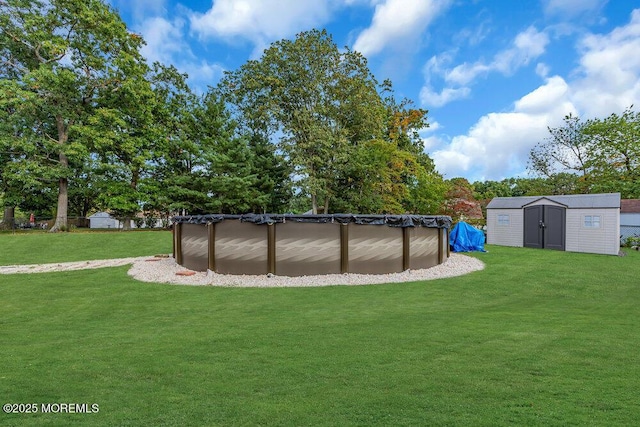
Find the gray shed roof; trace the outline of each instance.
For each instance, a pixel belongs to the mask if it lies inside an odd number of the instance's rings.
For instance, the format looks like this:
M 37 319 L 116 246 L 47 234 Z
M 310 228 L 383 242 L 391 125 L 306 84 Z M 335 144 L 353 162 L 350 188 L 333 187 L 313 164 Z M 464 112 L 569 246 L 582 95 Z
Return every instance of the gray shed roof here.
M 566 195 L 541 196 L 505 197 L 496 197 L 487 205 L 487 209 L 521 209 L 530 204 L 542 199 L 546 199 L 564 205 L 568 208 L 620 208 L 620 193 L 604 193 L 606 194 Z

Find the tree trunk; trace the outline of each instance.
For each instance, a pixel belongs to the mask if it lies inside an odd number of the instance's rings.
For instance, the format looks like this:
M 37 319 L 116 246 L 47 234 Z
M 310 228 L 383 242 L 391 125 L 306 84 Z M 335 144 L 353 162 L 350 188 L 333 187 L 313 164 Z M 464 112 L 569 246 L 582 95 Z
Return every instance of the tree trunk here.
M 59 189 L 57 209 L 56 219 L 54 224 L 49 232 L 68 231 L 68 182 L 67 178 L 59 178 Z
M 8 207 L 4 209 L 4 213 L 2 223 L 0 227 L 0 228 L 5 229 L 13 229 L 15 225 L 15 207 Z
M 311 195 L 312 201 L 312 214 L 314 214 L 314 215 L 318 213 L 317 199 L 315 194 L 313 194 Z
M 329 206 L 329 196 L 327 196 L 325 197 L 324 208 L 324 214 L 328 214 Z
M 57 209 L 56 220 L 49 232 L 68 231 L 68 180 L 65 176 L 59 178 L 59 189 Z M 58 133 L 58 143 L 60 147 L 59 160 L 59 164 L 63 170 L 67 170 L 69 166 L 68 157 L 63 153 L 63 148 L 68 139 L 67 127 L 64 122 L 64 120 L 61 116 L 57 116 L 56 121 Z

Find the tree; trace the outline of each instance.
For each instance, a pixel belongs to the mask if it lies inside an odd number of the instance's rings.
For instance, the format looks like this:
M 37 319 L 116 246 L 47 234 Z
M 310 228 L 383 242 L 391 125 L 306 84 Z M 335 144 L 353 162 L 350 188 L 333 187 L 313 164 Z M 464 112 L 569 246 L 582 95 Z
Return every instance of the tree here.
M 292 184 L 290 179 L 291 169 L 283 155 L 278 153 L 275 146 L 259 134 L 250 134 L 245 136 L 248 140 L 248 147 L 252 153 L 252 171 L 258 178 L 253 188 L 258 193 L 259 197 L 253 200 L 249 210 L 252 212 L 284 212 L 288 207 L 293 195 Z
M 204 212 L 208 196 L 200 172 L 203 167 L 203 150 L 208 149 L 199 142 L 198 120 L 195 113 L 200 106 L 201 101 L 191 90 L 187 84 L 187 75 L 179 73 L 175 67 L 154 63 L 149 78 L 154 96 L 154 125 L 160 134 L 155 142 L 155 152 L 150 171 L 152 179 L 147 183 L 150 188 L 150 196 L 144 205 L 145 211 L 158 213 L 166 218 L 177 212 L 182 214 Z
M 328 212 L 330 200 L 336 196 L 333 182 L 347 164 L 352 148 L 363 140 L 369 140 L 381 136 L 382 129 L 375 115 L 382 118 L 383 108 L 376 90 L 376 82 L 366 66 L 366 61 L 362 55 L 348 50 L 340 52 L 326 31 L 313 30 L 299 34 L 294 41 L 284 40 L 276 42 L 266 50 L 259 61 L 250 61 L 236 71 L 227 73 L 220 86 L 225 98 L 234 104 L 244 117 L 243 121 L 251 127 L 271 136 L 278 129 L 281 133 L 279 147 L 293 166 L 301 191 L 310 195 L 313 212 L 318 213 L 320 204 L 324 204 L 323 211 Z
M 444 208 L 444 213 L 457 220 L 482 219 L 483 215 L 481 208 L 481 204 L 475 199 L 473 187 L 465 178 L 454 178 L 449 181 L 449 190 L 446 196 L 446 200 Z
M 219 99 L 215 91 L 211 91 L 205 95 L 201 108 L 197 110 L 196 116 L 199 132 L 198 140 L 201 147 L 209 147 L 201 154 L 204 161 L 202 173 L 204 186 L 208 195 L 206 205 L 207 209 L 211 212 L 236 214 L 249 212 L 252 205 L 256 204 L 260 206 L 266 203 L 266 197 L 257 190 L 256 186 L 258 178 L 253 167 L 254 157 L 246 138 L 236 136 L 236 125 L 231 119 L 223 101 Z
M 150 198 L 150 186 L 145 186 L 145 182 L 149 180 L 151 161 L 156 157 L 156 144 L 163 136 L 162 129 L 156 126 L 154 114 L 155 100 L 147 74 L 148 69 L 145 63 L 135 61 L 128 65 L 126 71 L 127 77 L 125 81 L 114 83 L 108 82 L 98 89 L 96 98 L 99 102 L 84 124 L 76 126 L 74 135 L 78 141 L 90 150 L 95 159 L 97 170 L 101 177 L 96 184 L 99 189 L 98 204 L 102 209 L 108 210 L 124 221 L 124 229 L 129 228 L 133 216 L 142 209 L 143 204 Z
M 566 173 L 577 174 L 581 180 L 581 191 L 588 192 L 590 184 L 591 156 L 593 151 L 592 140 L 584 132 L 586 124 L 577 117 L 570 114 L 564 118 L 565 126 L 554 128 L 548 127 L 550 135 L 544 142 L 539 142 L 530 152 L 528 169 L 534 173 L 543 177 L 550 178 L 559 173 Z
M 586 137 L 590 139 L 593 147 L 592 152 L 591 165 L 595 190 L 602 192 L 620 192 L 623 198 L 635 198 L 640 197 L 640 112 L 634 112 L 631 105 L 620 116 L 614 113 L 604 119 L 594 119 L 587 122 L 583 131 Z
M 31 121 L 24 131 L 33 135 L 22 140 L 26 145 L 35 138 L 41 139 L 41 144 L 54 152 L 54 158 L 48 150 L 40 156 L 47 159 L 42 162 L 43 167 L 56 173 L 58 184 L 58 199 L 55 223 L 52 232 L 67 228 L 68 196 L 68 182 L 70 175 L 70 162 L 81 162 L 88 154 L 87 147 L 72 138 L 74 127 L 86 122 L 99 102 L 98 98 L 100 90 L 108 87 L 116 93 L 126 81 L 129 70 L 143 61 L 138 51 L 142 41 L 139 36 L 129 33 L 118 15 L 109 7 L 99 0 L 1 0 L 0 5 L 0 73 L 12 81 L 12 89 L 1 94 L 11 100 L 17 116 L 24 118 L 30 117 Z
M 382 91 L 386 96 L 384 100 L 386 117 L 386 138 L 391 144 L 395 144 L 397 149 L 407 153 L 412 160 L 403 164 L 407 167 L 402 174 L 402 179 L 408 190 L 408 196 L 403 201 L 403 212 L 427 214 L 440 212 L 443 205 L 448 187 L 440 174 L 436 171 L 435 164 L 425 151 L 424 142 L 420 136 L 419 131 L 428 127 L 427 116 L 427 110 L 414 108 L 413 102 L 405 98 L 398 102 L 395 98 L 391 82 L 386 79 L 382 85 Z
M 411 108 L 409 100 L 397 104 L 392 95 L 384 99 L 379 91 L 392 93 L 391 84 L 387 81 L 379 87 L 363 56 L 348 49 L 340 51 L 326 31 L 313 30 L 299 34 L 294 41 L 284 40 L 274 43 L 259 60 L 249 61 L 236 71 L 227 73 L 218 88 L 224 98 L 231 103 L 243 129 L 249 129 L 253 140 L 266 141 L 278 135 L 278 150 L 291 165 L 296 189 L 296 203 L 308 196 L 312 212 L 346 211 L 372 213 L 418 211 L 438 206 L 443 194 L 442 180 L 424 149 L 418 130 L 427 126 L 425 110 Z
M 529 167 L 532 171 L 548 179 L 544 183 L 548 194 L 563 194 L 597 192 L 620 192 L 623 197 L 640 197 L 640 113 L 634 112 L 631 106 L 624 111 L 622 115 L 612 114 L 605 119 L 591 119 L 582 123 L 577 117 L 570 115 L 565 118 L 565 126 L 558 128 L 548 128 L 552 136 L 531 150 Z

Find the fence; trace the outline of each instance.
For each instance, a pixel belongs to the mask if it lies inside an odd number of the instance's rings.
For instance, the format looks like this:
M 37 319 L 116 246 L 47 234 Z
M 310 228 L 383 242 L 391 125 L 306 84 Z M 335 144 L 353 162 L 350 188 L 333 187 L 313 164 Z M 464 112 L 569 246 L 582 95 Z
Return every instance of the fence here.
M 626 225 L 620 225 L 620 237 L 621 235 L 620 241 L 622 246 L 626 245 L 629 238 L 635 237 L 640 238 L 640 225 L 632 225 L 634 226 Z

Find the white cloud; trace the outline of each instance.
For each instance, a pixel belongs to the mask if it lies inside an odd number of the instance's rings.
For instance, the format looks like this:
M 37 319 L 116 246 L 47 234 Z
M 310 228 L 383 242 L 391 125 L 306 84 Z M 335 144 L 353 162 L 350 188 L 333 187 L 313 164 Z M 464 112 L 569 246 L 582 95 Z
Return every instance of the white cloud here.
M 208 85 L 215 85 L 223 73 L 223 68 L 217 64 L 211 64 L 204 60 L 199 60 L 193 52 L 185 37 L 184 31 L 185 21 L 179 18 L 170 21 L 161 17 L 155 17 L 144 20 L 138 28 L 147 44 L 141 48 L 141 52 L 149 64 L 157 61 L 165 65 L 173 64 L 181 72 L 188 74 L 191 86 L 198 92 L 205 92 Z
M 632 12 L 630 24 L 615 29 L 611 33 L 604 35 L 588 35 L 582 41 L 580 46 L 582 55 L 577 73 L 579 77 L 573 85 L 576 94 L 575 99 L 581 110 L 588 117 L 605 117 L 613 113 L 620 113 L 632 104 L 639 105 L 640 101 L 640 42 L 640 8 Z
M 569 98 L 569 87 L 565 80 L 558 76 L 553 76 L 547 80 L 546 84 L 531 92 L 515 102 L 515 111 L 528 114 L 546 114 L 550 109 L 554 109 L 554 106 L 560 105 Z M 574 111 L 565 111 L 563 115 L 567 114 Z
M 539 32 L 534 27 L 530 27 L 526 30 L 518 34 L 514 40 L 513 46 L 497 53 L 491 62 L 487 63 L 477 62 L 473 64 L 464 63 L 455 67 L 451 70 L 445 73 L 445 81 L 449 83 L 456 84 L 466 85 L 470 83 L 480 75 L 495 71 L 504 74 L 511 74 L 517 69 L 528 64 L 534 59 L 538 57 L 544 53 L 549 40 L 548 36 L 543 32 Z
M 453 88 L 444 88 L 440 93 L 436 92 L 429 86 L 424 85 L 420 91 L 420 101 L 422 105 L 426 105 L 432 107 L 440 107 L 447 104 L 452 101 L 468 97 L 471 89 L 467 87 Z
M 155 17 L 144 20 L 141 24 L 139 29 L 147 45 L 142 47 L 141 52 L 148 61 L 150 63 L 157 61 L 164 63 L 172 63 L 174 55 L 182 53 L 190 54 L 190 49 L 188 43 L 184 40 L 183 33 L 184 21 L 177 19 L 172 22 L 161 17 Z
M 371 26 L 361 33 L 354 44 L 353 49 L 367 56 L 376 54 L 392 44 L 400 42 L 405 46 L 408 40 L 415 40 L 435 18 L 447 8 L 451 2 L 450 0 L 386 0 L 376 5 Z
M 515 102 L 512 111 L 504 113 L 490 113 L 480 118 L 465 135 L 459 135 L 444 141 L 437 135 L 430 136 L 432 147 L 437 147 L 431 154 L 439 171 L 447 177 L 465 176 L 470 180 L 501 179 L 520 173 L 525 170 L 529 152 L 534 145 L 548 136 L 547 127 L 561 126 L 563 117 L 570 113 L 575 114 L 584 119 L 596 117 L 604 118 L 613 113 L 620 113 L 632 104 L 640 105 L 640 43 L 640 9 L 633 11 L 629 24 L 619 27 L 604 35 L 585 35 L 579 44 L 580 49 L 579 67 L 571 73 L 573 80 L 566 80 L 559 76 L 553 76 L 547 79 L 544 84 Z M 537 69 L 538 75 L 545 76 L 548 72 L 548 67 L 539 63 Z M 531 46 L 541 45 L 537 43 L 524 44 Z M 541 50 L 533 47 L 533 53 Z
M 544 32 L 539 32 L 534 27 L 530 27 L 526 30 L 518 34 L 514 40 L 513 47 L 504 51 L 499 53 L 494 59 L 493 63 L 489 65 L 489 69 L 494 69 L 505 74 L 510 74 L 516 69 L 529 64 L 532 60 L 543 54 L 549 42 L 549 36 Z
M 535 59 L 543 54 L 549 42 L 549 36 L 544 32 L 540 32 L 532 26 L 515 36 L 512 46 L 495 54 L 492 60 L 488 62 L 479 61 L 472 63 L 463 63 L 452 68 L 444 67 L 452 61 L 453 54 L 450 52 L 440 57 L 433 56 L 425 66 L 425 84 L 421 90 L 420 98 L 423 105 L 434 107 L 442 106 L 452 101 L 467 97 L 470 93 L 470 86 L 478 77 L 494 72 L 498 72 L 504 75 L 510 75 L 520 68 L 527 65 Z M 446 85 L 440 92 L 435 91 L 431 82 L 433 76 L 441 76 Z
M 332 7 L 337 6 L 336 1 L 263 0 L 215 0 L 211 8 L 205 14 L 193 13 L 191 17 L 191 29 L 202 39 L 217 37 L 225 39 L 243 39 L 260 46 L 264 46 L 272 41 L 291 36 L 297 32 L 324 24 L 329 20 Z
M 536 66 L 536 74 L 540 76 L 541 77 L 545 78 L 549 75 L 550 70 L 549 66 L 543 63 L 538 63 Z
M 492 66 L 477 62 L 473 64 L 464 63 L 455 67 L 450 70 L 445 72 L 444 78 L 446 83 L 461 85 L 466 85 L 472 82 L 478 75 L 492 71 Z
M 608 0 L 544 0 L 543 5 L 545 13 L 549 15 L 559 15 L 565 17 L 578 15 L 587 12 L 596 12 L 606 4 Z
M 530 149 L 539 141 L 543 140 L 547 135 L 547 126 L 555 126 L 568 112 L 574 112 L 575 108 L 570 101 L 570 91 L 566 82 L 561 77 L 553 76 L 543 85 L 516 101 L 512 111 L 504 113 L 491 113 L 484 116 L 469 130 L 468 134 L 453 137 L 449 144 L 431 153 L 438 170 L 448 178 L 464 176 L 473 181 L 486 179 L 499 180 L 522 171 L 527 160 Z

